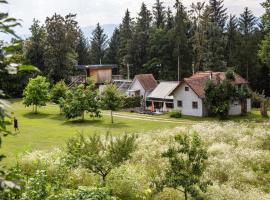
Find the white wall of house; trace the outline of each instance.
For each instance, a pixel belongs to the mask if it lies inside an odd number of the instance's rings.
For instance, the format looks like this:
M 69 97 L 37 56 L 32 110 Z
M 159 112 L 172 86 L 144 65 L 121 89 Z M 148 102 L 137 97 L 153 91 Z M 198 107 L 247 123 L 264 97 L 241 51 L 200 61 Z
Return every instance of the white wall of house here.
M 146 97 L 145 96 L 145 90 L 144 89 L 138 80 L 134 80 L 134 81 L 130 87 L 129 90 L 131 91 L 135 91 L 139 90 L 140 92 L 140 96 Z M 131 93 L 130 91 L 129 96 L 132 96 L 132 92 Z
M 177 110 L 181 110 L 183 115 L 196 116 L 203 116 L 203 104 L 202 99 L 200 99 L 196 93 L 186 84 L 182 84 L 181 86 L 176 89 L 173 96 L 174 96 L 174 109 Z M 198 107 L 197 109 L 193 108 L 193 102 L 198 102 Z M 179 107 L 178 105 L 178 101 L 182 101 L 182 107 Z M 189 87 L 189 91 L 185 91 L 185 87 Z
M 230 106 L 229 115 L 236 116 L 234 115 L 239 115 L 243 114 L 241 112 L 241 105 L 239 101 L 234 101 L 236 102 L 232 102 Z M 248 113 L 251 112 L 251 99 L 247 99 L 247 111 Z
M 241 105 L 239 101 L 234 101 L 230 104 L 229 115 L 235 116 L 233 115 L 241 115 Z

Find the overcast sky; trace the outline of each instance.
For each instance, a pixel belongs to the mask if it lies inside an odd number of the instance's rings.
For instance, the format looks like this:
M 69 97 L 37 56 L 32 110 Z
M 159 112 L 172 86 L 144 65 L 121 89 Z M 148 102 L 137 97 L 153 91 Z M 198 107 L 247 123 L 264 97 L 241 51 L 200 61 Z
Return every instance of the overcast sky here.
M 63 15 L 70 13 L 77 13 L 77 19 L 82 27 L 90 26 L 95 25 L 98 21 L 102 24 L 118 24 L 120 23 L 126 9 L 128 8 L 131 12 L 134 18 L 139 11 L 140 7 L 143 0 L 13 0 L 9 0 L 9 5 L 4 7 L 10 14 L 10 16 L 18 18 L 23 20 L 22 24 L 23 27 L 16 30 L 23 34 L 27 33 L 29 28 L 32 23 L 33 18 L 36 18 L 43 22 L 47 16 L 50 16 L 56 12 Z M 230 13 L 237 14 L 237 15 L 243 11 L 244 7 L 248 6 L 253 12 L 257 16 L 261 16 L 263 12 L 263 8 L 259 4 L 265 0 L 225 0 L 225 5 Z M 144 0 L 150 10 L 156 0 Z M 182 0 L 186 7 L 189 7 L 192 2 L 196 2 L 199 0 Z M 171 6 L 174 4 L 175 0 L 163 0 L 165 6 Z

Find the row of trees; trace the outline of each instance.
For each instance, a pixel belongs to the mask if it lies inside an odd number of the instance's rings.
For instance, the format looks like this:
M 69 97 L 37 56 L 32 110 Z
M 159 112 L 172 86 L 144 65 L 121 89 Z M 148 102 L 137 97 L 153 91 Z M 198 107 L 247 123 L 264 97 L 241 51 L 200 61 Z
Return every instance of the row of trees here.
M 81 117 L 83 121 L 86 113 L 90 114 L 90 117 L 95 118 L 100 118 L 100 108 L 111 111 L 111 121 L 113 124 L 113 112 L 123 107 L 124 103 L 123 102 L 124 98 L 114 85 L 110 84 L 106 86 L 104 90 L 99 94 L 95 88 L 93 83 L 90 79 L 86 85 L 82 84 L 74 88 L 69 89 L 63 80 L 54 85 L 50 91 L 50 82 L 43 76 L 38 76 L 35 78 L 31 78 L 23 93 L 23 102 L 27 107 L 32 106 L 34 113 L 37 113 L 37 109 L 42 106 L 46 106 L 46 103 L 50 100 L 60 106 L 60 110 L 64 113 L 67 119 L 71 119 Z
M 70 74 L 74 73 L 74 65 L 79 64 L 115 63 L 119 65 L 119 73 L 127 76 L 127 65 L 129 65 L 131 75 L 142 73 L 153 73 L 157 79 L 170 80 L 181 79 L 199 70 L 206 70 L 225 71 L 229 68 L 233 68 L 250 82 L 252 88 L 260 93 L 264 91 L 268 95 L 270 95 L 269 61 L 267 57 L 269 38 L 264 36 L 268 33 L 269 4 L 268 0 L 263 5 L 266 11 L 261 20 L 254 16 L 249 8 L 245 8 L 240 16 L 229 15 L 223 4 L 223 0 L 210 0 L 206 3 L 193 3 L 189 11 L 180 0 L 176 0 L 174 8 L 165 8 L 162 1 L 157 0 L 151 10 L 143 3 L 137 17 L 133 20 L 128 9 L 120 25 L 115 30 L 113 35 L 109 40 L 99 23 L 91 36 L 84 36 L 78 25 L 75 15 L 70 14 L 64 17 L 56 14 L 47 18 L 44 25 L 35 19 L 31 29 L 31 37 L 23 42 L 22 57 L 24 63 L 37 66 L 50 81 L 55 83 L 63 79 L 67 80 Z M 265 38 L 260 48 L 260 42 Z

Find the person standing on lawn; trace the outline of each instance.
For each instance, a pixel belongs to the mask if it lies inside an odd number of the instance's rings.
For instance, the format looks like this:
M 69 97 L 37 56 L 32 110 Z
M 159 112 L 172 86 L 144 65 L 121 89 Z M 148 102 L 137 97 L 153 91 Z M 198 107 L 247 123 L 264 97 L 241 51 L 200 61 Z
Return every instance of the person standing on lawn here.
M 14 119 L 14 126 L 15 132 L 19 131 L 18 122 L 17 118 L 15 116 Z

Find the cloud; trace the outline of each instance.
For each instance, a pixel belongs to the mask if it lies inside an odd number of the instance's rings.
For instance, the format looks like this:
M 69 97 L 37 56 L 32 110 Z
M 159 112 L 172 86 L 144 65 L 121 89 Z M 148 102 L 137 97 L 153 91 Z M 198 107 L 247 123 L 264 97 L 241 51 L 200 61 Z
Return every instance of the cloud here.
M 77 13 L 77 19 L 82 27 L 94 25 L 99 22 L 102 24 L 118 24 L 120 23 L 126 9 L 128 8 L 131 12 L 132 16 L 135 17 L 139 11 L 141 4 L 143 0 L 9 0 L 9 5 L 4 8 L 10 12 L 10 16 L 22 19 L 23 21 L 22 23 L 23 27 L 16 30 L 22 35 L 28 34 L 28 30 L 34 17 L 43 23 L 47 16 L 50 16 L 56 13 L 63 15 L 70 13 Z M 225 0 L 225 5 L 228 9 L 229 12 L 238 15 L 243 11 L 244 7 L 248 6 L 253 12 L 257 16 L 261 16 L 263 12 L 263 8 L 259 4 L 265 0 Z M 184 6 L 189 7 L 192 2 L 203 1 L 201 0 L 183 0 Z M 144 0 L 144 1 L 150 10 L 156 0 Z M 175 1 L 176 0 L 163 0 L 165 6 L 173 6 Z

